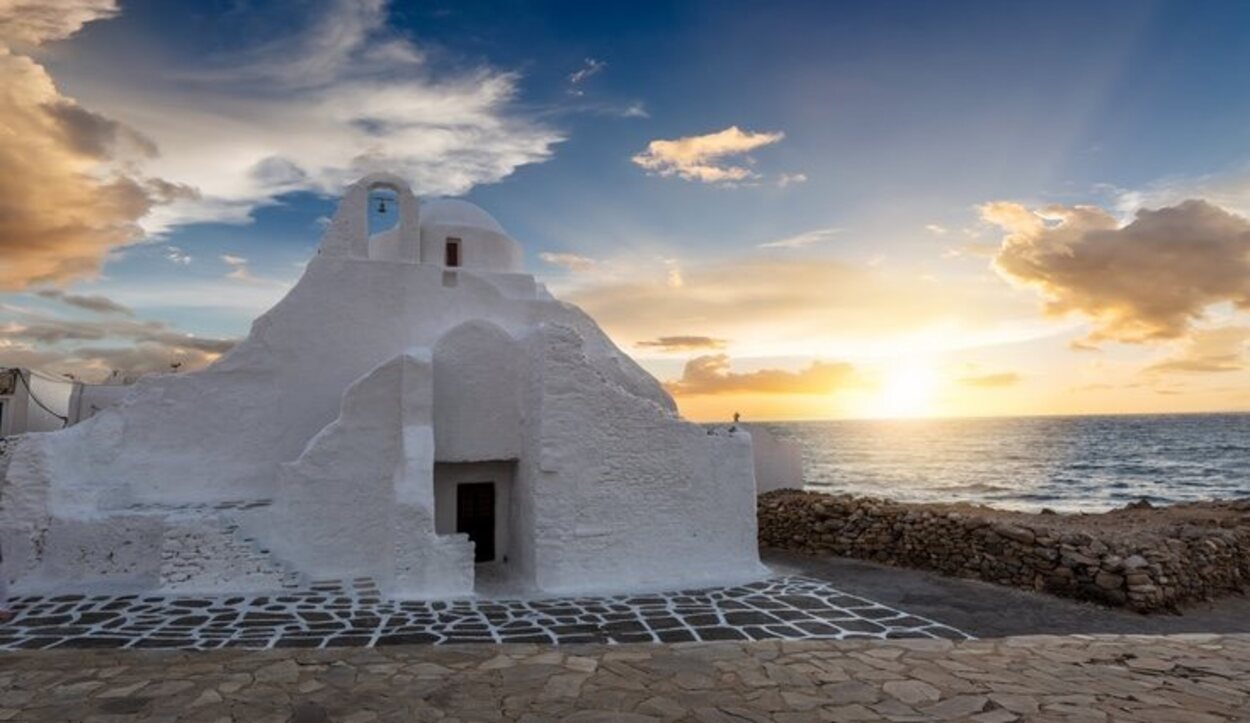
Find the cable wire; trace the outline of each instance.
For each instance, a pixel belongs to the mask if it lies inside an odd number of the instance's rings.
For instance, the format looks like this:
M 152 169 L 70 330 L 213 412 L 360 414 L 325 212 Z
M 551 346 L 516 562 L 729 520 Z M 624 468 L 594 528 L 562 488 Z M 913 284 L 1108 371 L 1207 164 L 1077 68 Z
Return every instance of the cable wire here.
M 22 369 L 18 368 L 11 369 L 16 373 L 18 378 L 26 388 L 31 399 L 41 408 L 46 412 L 56 418 L 62 421 L 62 428 L 69 427 L 69 418 L 54 411 L 42 402 L 35 393 Z

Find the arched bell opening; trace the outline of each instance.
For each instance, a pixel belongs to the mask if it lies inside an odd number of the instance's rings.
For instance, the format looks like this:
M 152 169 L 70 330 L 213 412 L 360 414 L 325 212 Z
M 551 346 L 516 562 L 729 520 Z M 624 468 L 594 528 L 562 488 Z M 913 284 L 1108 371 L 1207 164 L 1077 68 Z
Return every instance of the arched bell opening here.
M 396 189 L 388 185 L 377 185 L 369 190 L 367 206 L 367 217 L 368 231 L 371 238 L 396 228 L 399 224 L 399 195 Z
M 369 260 L 388 261 L 407 261 L 414 262 L 419 260 L 419 230 L 416 217 L 417 211 L 415 197 L 407 188 L 389 180 L 380 180 L 369 183 L 363 208 L 365 229 L 367 234 L 366 253 Z

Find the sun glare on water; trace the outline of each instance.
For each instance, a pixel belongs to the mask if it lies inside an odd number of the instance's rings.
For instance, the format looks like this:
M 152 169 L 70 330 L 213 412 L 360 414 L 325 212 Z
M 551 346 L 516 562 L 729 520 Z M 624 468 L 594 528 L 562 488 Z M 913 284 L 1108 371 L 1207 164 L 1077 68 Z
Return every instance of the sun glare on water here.
M 933 403 L 938 384 L 938 377 L 932 368 L 918 364 L 907 364 L 890 368 L 887 372 L 874 408 L 875 416 L 895 418 L 918 417 L 927 416 L 932 413 Z

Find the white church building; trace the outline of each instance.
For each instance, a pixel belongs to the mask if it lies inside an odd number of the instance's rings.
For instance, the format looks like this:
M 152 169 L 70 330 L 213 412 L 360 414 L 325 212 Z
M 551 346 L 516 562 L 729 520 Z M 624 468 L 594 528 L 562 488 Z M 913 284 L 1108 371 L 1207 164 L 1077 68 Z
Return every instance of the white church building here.
M 682 419 L 660 384 L 619 350 L 584 312 L 553 297 L 523 269 L 521 248 L 485 211 L 461 200 L 419 201 L 401 179 L 379 173 L 350 186 L 303 277 L 281 301 L 255 321 L 246 340 L 202 372 L 141 378 L 121 401 L 70 429 L 16 437 L 0 475 L 0 539 L 5 573 L 17 592 L 73 589 L 168 592 L 251 592 L 316 581 L 371 577 L 388 596 L 403 598 L 457 597 L 492 591 L 555 593 L 673 588 L 743 582 L 763 576 L 756 543 L 756 489 L 750 434 L 742 430 L 714 432 Z M 386 233 L 369 234 L 369 208 L 382 192 L 400 220 Z

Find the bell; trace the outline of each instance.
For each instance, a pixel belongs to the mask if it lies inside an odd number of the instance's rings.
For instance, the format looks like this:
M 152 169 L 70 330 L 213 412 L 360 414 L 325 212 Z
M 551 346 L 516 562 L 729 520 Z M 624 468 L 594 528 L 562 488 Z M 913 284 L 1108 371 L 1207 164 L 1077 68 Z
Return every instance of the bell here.
M 379 202 L 377 210 L 379 214 L 384 214 L 388 211 L 385 203 L 385 199 L 379 199 Z

